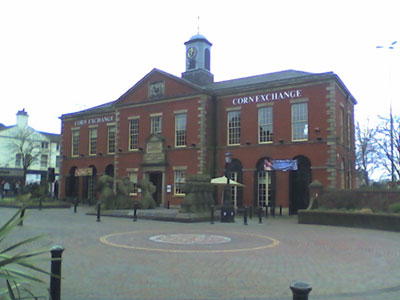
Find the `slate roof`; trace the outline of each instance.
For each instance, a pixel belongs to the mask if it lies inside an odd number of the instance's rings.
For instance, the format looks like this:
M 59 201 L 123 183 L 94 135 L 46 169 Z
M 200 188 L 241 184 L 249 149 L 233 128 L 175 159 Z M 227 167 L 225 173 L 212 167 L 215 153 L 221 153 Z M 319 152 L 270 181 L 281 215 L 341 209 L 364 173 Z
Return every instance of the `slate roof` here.
M 312 73 L 294 70 L 287 70 L 283 71 L 253 76 L 224 81 L 211 83 L 210 85 L 207 85 L 207 88 L 216 91 L 222 90 L 242 87 L 244 86 L 260 84 L 277 81 L 297 78 L 312 75 L 316 75 L 316 73 Z

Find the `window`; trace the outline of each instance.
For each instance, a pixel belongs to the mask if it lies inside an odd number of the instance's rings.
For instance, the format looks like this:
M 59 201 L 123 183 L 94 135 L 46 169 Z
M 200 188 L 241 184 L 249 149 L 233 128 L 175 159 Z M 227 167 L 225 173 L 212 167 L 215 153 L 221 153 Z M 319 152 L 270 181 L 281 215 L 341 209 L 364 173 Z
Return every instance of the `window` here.
M 352 138 L 351 131 L 351 114 L 352 113 L 348 112 L 347 117 L 347 146 L 351 147 L 351 136 Z
M 129 150 L 134 150 L 138 149 L 139 145 L 139 119 L 137 118 L 129 121 Z
M 79 154 L 79 136 L 80 134 L 79 129 L 77 130 L 72 130 L 72 156 L 78 156 Z
M 179 114 L 175 115 L 175 146 L 178 147 L 182 147 L 186 146 L 187 125 L 187 114 L 185 113 L 183 114 Z
M 186 170 L 175 170 L 174 173 L 174 195 L 184 195 L 183 188 L 185 181 Z
M 107 152 L 110 153 L 115 153 L 115 144 L 116 140 L 115 139 L 115 135 L 116 127 L 114 126 L 109 126 L 108 129 L 108 135 L 107 148 Z
M 40 164 L 41 168 L 47 168 L 48 162 L 48 155 L 43 154 L 42 153 L 41 158 Z
M 240 111 L 230 111 L 232 112 L 228 112 L 228 145 L 235 145 L 240 144 Z
M 344 125 L 345 115 L 344 108 L 342 107 L 340 107 L 340 125 L 339 123 L 340 129 L 340 134 L 339 138 L 340 142 L 342 142 L 343 144 L 345 132 Z
M 130 192 L 130 195 L 136 196 L 138 192 L 138 175 L 137 171 L 131 171 L 133 172 L 128 172 L 128 176 L 130 181 L 132 185 L 132 188 Z
M 308 116 L 307 103 L 298 103 L 292 105 L 292 139 L 293 141 L 302 140 L 307 140 L 308 138 Z
M 16 154 L 15 167 L 19 167 L 21 166 L 21 162 L 22 156 L 21 154 Z
M 237 208 L 238 200 L 238 187 L 236 186 L 232 186 L 231 189 L 231 195 L 232 205 L 236 208 Z M 231 179 L 237 182 L 238 180 L 238 172 L 230 172 L 230 179 Z
M 272 107 L 267 107 L 259 109 L 258 115 L 259 135 L 259 143 L 261 143 L 272 142 L 273 132 L 273 114 Z
M 151 117 L 151 133 L 161 133 L 162 131 L 162 116 L 155 116 Z
M 49 143 L 47 142 L 41 142 L 41 148 L 44 149 L 48 149 L 49 147 Z
M 258 205 L 261 207 L 265 207 L 269 205 L 271 201 L 271 175 L 269 172 L 265 171 L 258 171 L 257 193 L 258 199 Z
M 97 151 L 97 128 L 90 128 L 89 131 L 89 155 L 95 155 Z

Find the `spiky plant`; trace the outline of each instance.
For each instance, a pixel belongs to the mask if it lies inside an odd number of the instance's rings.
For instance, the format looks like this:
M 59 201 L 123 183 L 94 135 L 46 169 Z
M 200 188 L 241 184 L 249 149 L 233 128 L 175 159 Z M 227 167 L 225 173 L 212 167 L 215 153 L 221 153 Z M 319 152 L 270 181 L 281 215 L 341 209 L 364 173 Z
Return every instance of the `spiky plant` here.
M 21 220 L 19 217 L 23 207 L 18 212 L 7 221 L 0 229 L 0 280 L 5 283 L 5 287 L 0 289 L 0 299 L 9 299 L 13 300 L 26 299 L 40 299 L 34 295 L 30 287 L 31 284 L 38 284 L 45 288 L 46 282 L 41 279 L 37 276 L 40 273 L 45 274 L 50 276 L 50 273 L 32 264 L 41 258 L 39 256 L 43 254 L 49 254 L 49 249 L 38 249 L 30 250 L 26 249 L 29 244 L 36 241 L 43 236 L 37 236 L 20 241 L 11 243 L 11 245 L 5 245 L 5 240 L 20 222 Z

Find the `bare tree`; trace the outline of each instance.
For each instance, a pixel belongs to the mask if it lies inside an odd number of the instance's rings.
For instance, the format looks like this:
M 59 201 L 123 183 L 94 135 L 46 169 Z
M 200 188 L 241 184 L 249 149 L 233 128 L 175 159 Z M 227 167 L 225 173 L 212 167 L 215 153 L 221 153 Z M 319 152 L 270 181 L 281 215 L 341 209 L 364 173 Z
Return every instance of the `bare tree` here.
M 390 175 L 392 183 L 396 182 L 400 177 L 400 116 L 394 116 L 390 114 L 389 118 L 385 117 L 380 117 L 381 121 L 378 127 L 377 134 L 375 139 L 378 146 L 380 150 L 380 160 L 384 168 Z
M 11 137 L 10 148 L 11 153 L 15 154 L 16 159 L 19 163 L 19 164 L 23 169 L 23 187 L 26 182 L 26 177 L 29 169 L 34 162 L 38 160 L 38 159 L 41 154 L 41 146 L 40 141 L 36 140 L 34 136 L 35 132 L 28 127 L 21 127 L 17 128 L 15 134 Z
M 370 128 L 369 121 L 366 126 L 362 129 L 358 121 L 355 130 L 356 156 L 356 163 L 357 169 L 361 172 L 363 181 L 366 186 L 370 186 L 370 179 L 374 171 L 374 170 L 378 168 L 379 155 L 378 150 L 375 144 L 376 142 L 375 138 L 377 133 L 377 128 Z

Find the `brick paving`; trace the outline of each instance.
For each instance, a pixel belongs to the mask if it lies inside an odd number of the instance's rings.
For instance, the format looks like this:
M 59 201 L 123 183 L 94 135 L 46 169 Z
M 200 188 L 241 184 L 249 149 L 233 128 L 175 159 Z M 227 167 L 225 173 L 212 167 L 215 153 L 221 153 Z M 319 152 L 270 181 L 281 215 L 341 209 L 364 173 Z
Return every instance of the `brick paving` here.
M 101 222 L 96 222 L 96 216 L 85 215 L 89 208 L 79 207 L 77 215 L 70 209 L 29 210 L 23 227 L 16 228 L 13 239 L 45 233 L 46 237 L 39 243 L 48 246 L 61 245 L 65 248 L 63 260 L 62 300 L 96 299 L 100 300 L 151 299 L 247 299 L 251 300 L 262 299 L 293 299 L 289 286 L 295 279 L 309 283 L 313 288 L 309 299 L 400 299 L 400 233 L 363 229 L 297 224 L 297 216 L 287 216 L 264 219 L 262 224 L 258 224 L 258 219 L 253 218 L 246 227 L 239 217 L 235 223 L 181 223 L 144 220 L 133 221 L 125 218 L 102 217 Z M 151 236 L 184 234 L 183 239 L 191 238 L 194 233 L 227 237 L 231 241 L 215 244 L 175 244 L 150 241 Z M 8 208 L 0 208 L 0 225 L 17 210 Z

